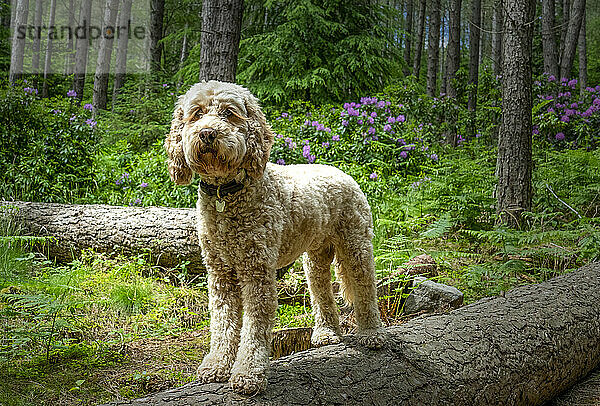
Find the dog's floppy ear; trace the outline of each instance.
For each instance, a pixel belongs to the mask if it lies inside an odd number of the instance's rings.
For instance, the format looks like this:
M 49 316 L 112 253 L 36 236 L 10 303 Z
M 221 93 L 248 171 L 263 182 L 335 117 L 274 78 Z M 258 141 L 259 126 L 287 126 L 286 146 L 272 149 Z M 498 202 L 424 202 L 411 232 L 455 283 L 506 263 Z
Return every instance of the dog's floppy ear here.
M 187 185 L 191 183 L 193 177 L 193 173 L 185 160 L 182 142 L 182 132 L 184 124 L 183 118 L 184 112 L 182 107 L 178 105 L 174 112 L 169 134 L 167 134 L 165 142 L 165 147 L 168 157 L 168 168 L 171 179 L 178 185 Z
M 249 176 L 256 178 L 260 178 L 263 173 L 270 156 L 271 149 L 274 142 L 274 134 L 263 113 L 256 98 L 248 91 L 245 98 L 246 109 L 248 116 L 248 132 L 246 141 L 247 151 L 243 166 Z

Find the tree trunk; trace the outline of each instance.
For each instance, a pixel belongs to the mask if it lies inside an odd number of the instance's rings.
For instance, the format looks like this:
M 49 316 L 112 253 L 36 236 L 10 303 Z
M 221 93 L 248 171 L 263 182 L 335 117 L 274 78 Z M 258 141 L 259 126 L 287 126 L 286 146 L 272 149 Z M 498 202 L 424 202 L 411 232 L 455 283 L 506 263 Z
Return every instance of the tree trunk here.
M 43 236 L 51 236 L 56 239 L 43 248 L 45 253 L 52 258 L 62 262 L 69 262 L 84 249 L 91 248 L 100 252 L 134 255 L 149 252 L 151 261 L 165 267 L 174 267 L 182 261 L 189 261 L 188 270 L 192 272 L 199 272 L 204 269 L 197 235 L 195 209 L 181 209 L 157 207 L 122 207 L 102 205 L 74 205 L 21 202 L 0 202 L 0 206 L 11 206 L 15 221 L 23 227 L 26 235 Z
M 425 27 L 426 9 L 427 0 L 420 0 L 419 9 L 419 20 L 417 30 L 417 35 L 416 39 L 414 60 L 413 67 L 413 74 L 417 79 L 420 77 L 421 63 L 422 52 L 423 48 Z
M 502 121 L 499 138 L 496 174 L 498 179 L 496 192 L 497 202 L 497 211 L 504 223 L 514 227 L 520 226 L 521 213 L 531 209 L 532 193 L 532 91 L 531 86 L 532 66 L 531 62 L 532 54 L 533 19 L 535 14 L 535 0 L 505 0 L 506 17 L 504 18 L 502 98 Z
M 492 69 L 497 77 L 501 75 L 502 63 L 503 22 L 503 1 L 507 0 L 498 0 L 494 2 L 492 29 Z
M 19 28 L 27 25 L 27 21 L 29 5 L 29 0 L 15 0 L 13 4 L 16 4 L 12 26 L 13 34 L 12 38 L 11 57 L 9 75 L 9 82 L 11 86 L 15 84 L 15 82 L 21 79 L 23 74 L 23 65 L 25 45 L 25 38 L 23 35 L 19 35 Z
M 461 0 L 449 0 L 449 38 L 447 50 L 446 77 L 446 86 L 447 96 L 455 106 L 458 102 L 457 99 L 456 74 L 460 66 L 460 44 Z M 446 143 L 452 146 L 457 145 L 456 111 L 451 110 L 446 118 L 449 128 L 446 134 Z
M 202 27 L 199 80 L 217 80 L 235 83 L 243 9 L 243 0 L 204 0 L 202 8 Z
M 441 79 L 440 88 L 440 96 L 444 96 L 447 92 L 446 87 L 447 79 L 446 75 L 446 71 L 445 46 L 445 41 L 446 35 L 445 31 L 446 23 L 446 14 L 445 9 L 441 17 L 440 22 L 441 36 L 439 58 L 438 65 L 440 70 L 439 75 Z
M 203 384 L 196 382 L 140 399 L 116 402 L 112 405 L 178 406 L 183 405 L 283 405 L 295 406 L 316 405 L 512 405 L 540 405 L 554 398 L 600 364 L 600 288 L 600 264 L 594 264 L 537 285 L 518 287 L 499 297 L 487 298 L 449 313 L 417 318 L 400 325 L 387 328 L 389 341 L 382 351 L 367 350 L 355 344 L 351 337 L 340 343 L 293 354 L 271 362 L 266 392 L 249 397 L 243 397 L 232 392 L 227 383 Z
M 112 102 L 113 110 L 121 88 L 124 85 L 126 77 L 126 73 L 128 42 L 129 38 L 127 34 L 130 23 L 132 0 L 123 0 L 122 6 L 120 11 L 119 20 L 119 28 L 122 32 L 117 41 L 117 45 L 114 82 Z
M 583 16 L 578 40 L 579 72 L 580 97 L 582 100 L 586 91 L 587 83 L 587 53 L 586 30 L 586 15 L 585 10 Z
M 187 59 L 188 47 L 188 42 L 187 37 L 188 29 L 188 23 L 186 22 L 185 24 L 183 37 L 179 64 L 179 70 L 182 70 L 184 68 L 186 57 Z M 179 90 L 183 83 L 183 76 L 181 76 L 177 84 L 177 89 Z
M 73 88 L 77 96 L 80 102 L 83 98 L 85 81 L 87 69 L 89 41 L 89 29 L 91 18 L 91 12 L 92 0 L 82 0 L 81 5 L 78 26 L 82 28 L 82 31 L 76 41 L 76 49 L 74 71 Z
M 67 55 L 65 61 L 64 74 L 67 76 L 73 74 L 73 68 L 74 56 L 73 52 L 74 48 L 74 40 L 72 35 L 68 37 L 67 48 Z M 69 12 L 68 27 L 74 27 L 75 23 L 75 4 L 74 0 L 69 0 Z
M 564 47 L 566 35 L 568 28 L 570 17 L 570 9 L 571 7 L 570 0 L 562 0 L 562 21 L 561 28 L 560 47 L 561 45 L 560 52 L 560 56 L 561 58 L 564 51 Z
M 35 32 L 32 44 L 32 58 L 31 73 L 36 74 L 40 74 L 40 61 L 41 39 L 41 30 Z M 34 26 L 36 30 L 40 29 L 42 27 L 43 5 L 44 2 L 41 0 L 36 0 L 35 7 Z
M 413 40 L 413 6 L 414 0 L 407 0 L 407 11 L 405 35 L 404 54 L 404 60 L 405 62 L 404 75 L 408 77 L 411 73 L 412 62 L 411 53 L 411 47 Z
M 468 109 L 470 113 L 470 122 L 468 130 L 468 137 L 474 137 L 475 133 L 475 126 L 477 99 L 479 66 L 481 54 L 480 40 L 481 32 L 481 0 L 472 0 L 471 17 L 469 35 L 469 79 L 468 102 Z
M 48 83 L 49 77 L 51 73 L 51 64 L 53 49 L 53 40 L 51 36 L 48 36 L 46 44 L 45 61 L 44 65 L 43 84 L 42 97 L 48 97 Z M 50 11 L 49 22 L 48 26 L 50 27 L 54 26 L 55 22 L 56 6 L 56 0 L 51 0 L 50 7 Z
M 555 0 L 542 0 L 542 42 L 544 66 L 544 71 L 558 79 L 559 79 L 558 58 L 558 53 L 554 31 L 555 27 Z
M 151 0 L 151 12 L 150 35 L 150 67 L 151 75 L 156 78 L 156 74 L 161 71 L 161 65 L 162 45 L 160 42 L 163 36 L 163 26 L 164 14 L 165 0 Z
M 437 78 L 439 47 L 440 25 L 440 10 L 441 4 L 440 0 L 430 0 L 429 34 L 428 39 L 428 58 L 427 81 L 427 94 L 430 96 L 436 96 L 437 90 Z
M 98 55 L 94 79 L 93 96 L 93 101 L 94 113 L 101 109 L 106 109 L 108 98 L 108 85 L 110 69 L 110 63 L 114 39 L 114 31 L 109 35 L 105 29 L 99 45 Z M 114 27 L 115 23 L 119 4 L 119 0 L 106 0 L 103 23 L 104 27 Z
M 570 17 L 563 47 L 563 51 L 560 64 L 560 74 L 561 78 L 570 78 L 578 40 L 585 8 L 585 0 L 573 0 L 572 7 L 570 13 Z

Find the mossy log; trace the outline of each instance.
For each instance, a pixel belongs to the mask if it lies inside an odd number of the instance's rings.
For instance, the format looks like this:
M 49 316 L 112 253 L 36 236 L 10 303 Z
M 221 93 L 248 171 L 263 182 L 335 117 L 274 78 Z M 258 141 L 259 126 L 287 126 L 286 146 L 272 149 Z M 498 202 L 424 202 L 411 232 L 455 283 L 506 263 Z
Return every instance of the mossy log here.
M 70 261 L 84 249 L 91 248 L 99 252 L 133 255 L 147 252 L 152 263 L 167 267 L 174 267 L 182 261 L 189 261 L 188 268 L 191 272 L 203 270 L 201 255 L 196 228 L 196 220 L 195 209 L 158 207 L 129 207 L 102 205 L 81 205 L 0 201 L 0 206 L 9 206 L 3 208 L 2 212 L 11 216 L 27 235 L 42 236 L 50 236 L 54 239 L 42 248 L 52 258 L 62 262 Z
M 188 405 L 479 405 L 541 405 L 555 398 L 600 364 L 600 264 L 596 263 L 540 284 L 518 287 L 499 297 L 487 298 L 449 313 L 414 319 L 404 324 L 388 328 L 389 342 L 382 351 L 368 350 L 356 345 L 350 337 L 342 343 L 308 350 L 280 358 L 271 363 L 266 392 L 248 398 L 233 393 L 226 383 L 203 384 L 196 382 L 136 400 L 116 401 L 113 405 L 175 406 Z

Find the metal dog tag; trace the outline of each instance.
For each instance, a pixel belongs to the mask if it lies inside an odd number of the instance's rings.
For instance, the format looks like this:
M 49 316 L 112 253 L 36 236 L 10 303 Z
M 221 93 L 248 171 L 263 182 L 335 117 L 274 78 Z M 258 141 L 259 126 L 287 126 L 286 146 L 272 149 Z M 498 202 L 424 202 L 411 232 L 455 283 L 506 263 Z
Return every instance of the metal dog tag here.
M 225 205 L 225 201 L 220 200 L 216 199 L 218 200 L 215 200 L 215 205 L 217 212 L 221 213 L 224 211 Z

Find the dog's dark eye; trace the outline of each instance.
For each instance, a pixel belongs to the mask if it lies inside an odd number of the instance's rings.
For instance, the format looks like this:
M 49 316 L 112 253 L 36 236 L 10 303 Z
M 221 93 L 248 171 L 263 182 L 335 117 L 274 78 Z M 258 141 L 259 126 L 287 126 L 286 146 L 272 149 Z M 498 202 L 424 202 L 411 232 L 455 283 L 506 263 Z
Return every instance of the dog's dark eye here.
M 201 109 L 198 109 L 194 114 L 194 118 L 199 119 L 203 116 L 204 113 L 203 112 Z
M 226 118 L 230 117 L 233 113 L 230 109 L 226 109 L 221 112 L 221 115 Z

